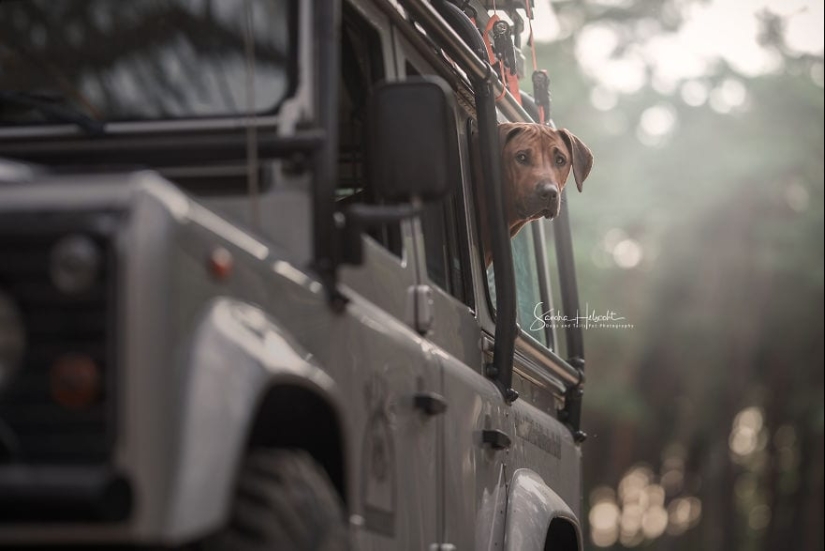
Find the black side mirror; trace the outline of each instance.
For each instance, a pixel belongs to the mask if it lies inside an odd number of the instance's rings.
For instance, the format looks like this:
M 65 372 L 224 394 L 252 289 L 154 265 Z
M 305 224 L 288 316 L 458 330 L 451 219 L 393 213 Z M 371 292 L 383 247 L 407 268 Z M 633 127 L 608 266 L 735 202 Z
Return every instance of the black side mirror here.
M 426 202 L 442 199 L 450 194 L 461 181 L 456 111 L 453 93 L 445 81 L 437 77 L 407 79 L 402 82 L 380 84 L 374 91 L 369 103 L 370 139 L 369 145 L 370 179 L 377 196 L 385 201 L 406 203 L 416 198 Z
M 456 109 L 452 89 L 439 77 L 410 79 L 402 82 L 382 84 L 376 87 L 369 101 L 369 140 L 367 153 L 369 158 L 369 176 L 372 190 L 381 204 L 352 204 L 344 212 L 342 257 L 344 262 L 357 265 L 363 261 L 360 233 L 367 227 L 414 217 L 420 214 L 425 203 L 440 200 L 449 195 L 461 181 L 461 174 Z

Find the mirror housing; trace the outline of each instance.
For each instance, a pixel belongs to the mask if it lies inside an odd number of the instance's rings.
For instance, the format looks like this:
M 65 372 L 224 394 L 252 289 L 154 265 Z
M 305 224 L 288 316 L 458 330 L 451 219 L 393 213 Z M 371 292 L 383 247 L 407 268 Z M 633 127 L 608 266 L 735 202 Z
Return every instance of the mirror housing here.
M 440 200 L 449 195 L 461 181 L 461 175 L 456 110 L 453 92 L 443 79 L 436 77 L 418 77 L 399 82 L 379 84 L 374 91 L 369 103 L 369 176 L 378 199 L 393 203 L 408 203 L 416 199 L 426 202 Z

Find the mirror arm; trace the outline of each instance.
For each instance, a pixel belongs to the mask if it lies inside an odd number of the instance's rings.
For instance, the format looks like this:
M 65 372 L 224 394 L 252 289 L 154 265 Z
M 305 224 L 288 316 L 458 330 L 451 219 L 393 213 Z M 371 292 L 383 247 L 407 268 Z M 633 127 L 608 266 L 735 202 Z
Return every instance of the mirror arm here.
M 412 218 L 423 212 L 423 202 L 415 196 L 409 204 L 389 205 L 352 204 L 337 216 L 337 221 L 342 230 L 341 234 L 343 242 L 341 243 L 342 257 L 344 262 L 351 265 L 361 265 L 363 261 L 362 233 L 367 228 L 380 224 L 390 223 Z
M 338 76 L 340 72 L 340 57 L 339 38 L 341 15 L 341 0 L 313 0 L 313 24 L 316 29 L 314 47 L 319 81 L 325 84 L 314 98 L 320 125 L 327 134 L 319 150 L 314 153 L 314 163 L 316 167 L 313 180 L 313 207 L 314 225 L 312 266 L 324 287 L 327 301 L 333 311 L 340 313 L 344 311 L 347 300 L 337 289 L 339 257 L 336 245 L 340 238 L 335 222 L 335 187 L 338 180 L 337 168 L 338 150 L 338 105 Z
M 379 205 L 357 204 L 353 205 L 346 209 L 345 213 L 345 217 L 348 224 L 354 224 L 363 227 L 377 224 L 394 222 L 411 218 L 421 213 L 423 209 L 422 205 L 420 201 L 414 201 L 410 204 L 390 205 Z

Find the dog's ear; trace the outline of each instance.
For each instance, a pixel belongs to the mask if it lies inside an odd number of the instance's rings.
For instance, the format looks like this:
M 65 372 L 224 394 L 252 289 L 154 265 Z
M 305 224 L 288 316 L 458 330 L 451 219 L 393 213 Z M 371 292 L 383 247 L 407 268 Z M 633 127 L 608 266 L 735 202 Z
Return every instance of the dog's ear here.
M 526 127 L 524 123 L 511 123 L 501 123 L 498 125 L 499 137 L 499 143 L 502 150 L 509 141 L 519 134 L 524 131 Z
M 590 173 L 593 163 L 593 155 L 590 149 L 576 136 L 571 132 L 565 129 L 560 129 L 558 132 L 567 146 L 571 155 L 573 173 L 579 192 L 581 192 L 584 181 Z

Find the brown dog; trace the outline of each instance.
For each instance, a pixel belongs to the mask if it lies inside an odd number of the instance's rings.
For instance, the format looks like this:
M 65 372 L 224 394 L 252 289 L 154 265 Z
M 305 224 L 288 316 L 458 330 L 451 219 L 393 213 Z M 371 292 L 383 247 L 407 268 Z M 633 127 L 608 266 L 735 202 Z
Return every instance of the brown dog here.
M 512 239 L 528 222 L 544 217 L 553 218 L 559 214 L 562 192 L 571 169 L 579 191 L 590 172 L 593 162 L 592 152 L 580 139 L 566 129 L 555 130 L 548 126 L 531 123 L 501 123 L 499 127 L 499 137 L 502 153 L 502 171 L 504 190 L 503 194 L 507 215 L 507 224 Z M 482 220 L 482 242 L 484 247 L 485 265 L 490 266 L 492 259 L 489 230 L 486 220 L 486 209 L 482 199 L 480 203 Z

